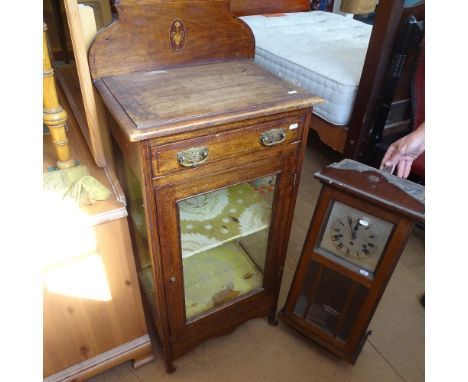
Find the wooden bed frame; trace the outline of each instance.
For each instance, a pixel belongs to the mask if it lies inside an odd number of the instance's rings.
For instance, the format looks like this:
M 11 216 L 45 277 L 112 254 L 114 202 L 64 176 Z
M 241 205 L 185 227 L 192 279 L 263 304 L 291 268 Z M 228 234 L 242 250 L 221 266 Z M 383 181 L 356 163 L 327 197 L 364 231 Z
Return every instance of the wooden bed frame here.
M 243 16 L 261 14 L 293 12 L 303 12 L 310 11 L 310 0 L 231 0 L 231 12 L 238 16 Z
M 380 0 L 376 10 L 375 20 L 363 69 L 350 122 L 347 126 L 340 126 L 332 124 L 313 114 L 311 128 L 316 131 L 323 143 L 347 157 L 359 160 L 363 158 L 367 148 L 369 134 L 383 90 L 383 82 L 390 64 L 391 58 L 398 33 L 402 25 L 410 15 L 414 15 L 418 20 L 424 20 L 424 4 L 409 8 L 404 8 L 404 0 Z M 238 16 L 254 15 L 272 13 L 303 12 L 310 11 L 310 0 L 231 0 L 231 12 Z M 409 99 L 409 73 L 411 69 L 411 59 L 405 63 L 402 79 L 398 85 L 397 94 L 394 101 Z M 392 131 L 386 129 L 386 134 L 392 134 Z

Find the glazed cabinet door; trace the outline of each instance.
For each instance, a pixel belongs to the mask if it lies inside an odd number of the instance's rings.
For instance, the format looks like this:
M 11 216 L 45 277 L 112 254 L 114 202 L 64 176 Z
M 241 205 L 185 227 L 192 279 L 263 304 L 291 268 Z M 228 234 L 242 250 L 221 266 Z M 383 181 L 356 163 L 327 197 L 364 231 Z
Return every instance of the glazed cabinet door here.
M 155 190 L 162 264 L 171 339 L 175 358 L 184 353 L 202 339 L 222 334 L 245 320 L 270 314 L 276 307 L 276 301 L 289 234 L 289 220 L 293 197 L 297 150 L 290 149 L 266 160 L 252 162 L 248 165 L 209 177 L 194 178 L 187 182 Z

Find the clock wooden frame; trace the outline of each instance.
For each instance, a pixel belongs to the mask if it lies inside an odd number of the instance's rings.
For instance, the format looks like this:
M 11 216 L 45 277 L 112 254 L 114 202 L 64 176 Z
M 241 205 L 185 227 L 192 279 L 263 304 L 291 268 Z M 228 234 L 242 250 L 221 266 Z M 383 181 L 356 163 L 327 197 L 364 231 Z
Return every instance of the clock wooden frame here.
M 282 321 L 345 360 L 354 364 L 369 333 L 368 326 L 389 281 L 407 241 L 410 237 L 415 221 L 424 221 L 424 200 L 414 198 L 397 184 L 402 182 L 405 187 L 414 187 L 420 194 L 424 192 L 424 187 L 384 174 L 377 170 L 350 160 L 345 160 L 337 164 L 330 166 L 315 174 L 322 183 L 322 188 L 286 303 L 279 315 Z M 324 256 L 318 248 L 335 200 L 394 224 L 374 273 L 356 271 L 338 261 L 334 261 L 332 256 Z M 327 315 L 326 311 L 335 316 L 328 320 L 333 325 L 327 325 L 327 319 L 320 320 L 320 315 Z M 327 284 L 327 292 L 320 291 Z M 361 170 L 349 170 L 354 167 Z

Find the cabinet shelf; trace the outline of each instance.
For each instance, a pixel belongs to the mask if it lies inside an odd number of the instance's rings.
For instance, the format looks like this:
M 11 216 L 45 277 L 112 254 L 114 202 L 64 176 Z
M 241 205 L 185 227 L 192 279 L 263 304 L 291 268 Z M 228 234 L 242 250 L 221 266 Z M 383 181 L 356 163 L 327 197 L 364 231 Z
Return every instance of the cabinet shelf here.
M 251 291 L 261 288 L 263 283 L 263 275 L 249 256 L 238 242 L 232 241 L 199 253 L 183 260 L 186 319 L 190 319 Z M 154 290 L 152 284 L 151 267 L 140 272 L 140 278 L 147 292 L 154 297 Z M 153 297 L 149 301 L 154 301 Z
M 264 230 L 268 230 L 271 213 L 271 208 L 262 195 L 249 183 L 243 183 L 223 189 L 193 197 L 179 202 L 182 258 L 186 259 L 192 256 Z

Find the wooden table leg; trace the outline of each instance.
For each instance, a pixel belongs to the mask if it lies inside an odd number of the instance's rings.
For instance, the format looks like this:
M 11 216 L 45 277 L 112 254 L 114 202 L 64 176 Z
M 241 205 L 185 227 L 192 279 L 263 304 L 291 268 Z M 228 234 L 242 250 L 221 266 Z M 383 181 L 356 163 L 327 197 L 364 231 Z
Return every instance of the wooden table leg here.
M 66 137 L 65 125 L 67 118 L 67 114 L 59 104 L 54 79 L 54 71 L 51 65 L 48 48 L 46 33 L 47 26 L 44 22 L 43 33 L 43 121 L 50 131 L 52 138 L 52 142 L 55 147 L 58 159 L 57 166 L 59 169 L 63 169 L 74 166 L 76 162 L 70 156 L 67 135 Z

